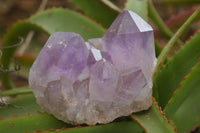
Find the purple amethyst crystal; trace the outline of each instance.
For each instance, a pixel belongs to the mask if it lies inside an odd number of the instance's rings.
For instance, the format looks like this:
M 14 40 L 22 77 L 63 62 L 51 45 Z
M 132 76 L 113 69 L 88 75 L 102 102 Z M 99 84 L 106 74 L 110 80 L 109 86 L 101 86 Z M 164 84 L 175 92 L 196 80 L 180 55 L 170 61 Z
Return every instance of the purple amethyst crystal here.
M 148 109 L 152 103 L 152 76 L 156 62 L 153 33 L 152 27 L 136 14 L 130 11 L 123 11 L 116 19 L 105 34 L 103 38 L 90 39 L 86 43 L 79 34 L 62 32 L 58 32 L 51 35 L 33 65 L 30 71 L 29 84 L 35 95 L 38 103 L 48 113 L 52 114 L 59 119 L 74 124 L 81 124 L 85 123 L 91 125 L 98 123 L 108 123 L 121 116 L 126 116 L 134 112 Z

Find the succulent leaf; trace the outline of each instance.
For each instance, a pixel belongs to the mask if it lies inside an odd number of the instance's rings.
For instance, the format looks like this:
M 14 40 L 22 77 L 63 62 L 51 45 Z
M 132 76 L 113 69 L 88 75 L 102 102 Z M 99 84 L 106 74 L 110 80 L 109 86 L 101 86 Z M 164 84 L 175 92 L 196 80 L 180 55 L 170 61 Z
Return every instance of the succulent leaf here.
M 131 10 L 135 12 L 136 13 L 145 20 L 147 21 L 148 19 L 148 4 L 147 0 L 138 0 L 140 1 L 136 0 L 127 0 L 125 6 L 125 10 Z
M 196 10 L 187 20 L 179 29 L 170 40 L 165 46 L 160 54 L 158 58 L 158 61 L 156 69 L 157 72 L 161 69 L 163 64 L 169 53 L 172 48 L 177 40 L 181 35 L 184 31 L 195 18 L 198 14 L 200 11 L 200 10 Z
M 191 69 L 191 71 L 184 79 L 181 83 L 179 87 L 174 94 L 165 108 L 166 117 L 171 120 L 173 121 L 177 128 L 177 131 L 181 133 L 188 133 L 192 130 L 193 130 L 198 126 L 200 125 L 200 106 L 199 102 L 200 92 L 200 81 L 199 83 L 200 77 L 200 59 L 199 61 L 195 67 Z
M 25 86 L 26 87 L 22 87 L 9 90 L 5 91 L 4 90 L 1 94 L 0 92 L 0 96 L 3 96 L 1 97 L 6 96 L 14 96 L 22 94 L 32 93 L 32 91 L 29 87 Z
M 2 120 L 0 120 L 0 132 L 3 133 L 17 133 L 28 132 L 32 132 L 39 131 L 37 130 L 43 131 L 51 129 L 59 129 L 65 127 L 73 127 L 69 124 L 67 124 L 54 118 L 54 117 L 45 113 L 35 113 L 37 114 L 21 116 L 21 117 L 16 116 L 10 119 Z
M 200 38 L 200 33 L 198 33 L 195 37 L 190 40 L 185 46 L 180 49 L 168 63 L 163 69 L 161 72 L 157 73 L 154 82 L 154 90 L 157 90 L 158 92 L 158 97 L 159 105 L 163 108 L 164 108 L 170 98 L 178 87 L 180 83 L 184 78 L 190 71 L 191 68 L 197 63 L 199 58 L 200 58 L 200 44 L 199 46 Z
M 119 12 L 120 11 L 113 8 L 110 6 L 106 5 L 103 1 L 104 0 L 83 0 L 79 1 L 75 0 L 68 0 L 80 9 L 87 15 L 101 24 L 102 24 L 103 27 L 108 28 L 110 25 L 114 20 L 117 16 Z
M 161 110 L 161 108 L 159 108 L 157 103 L 153 97 L 153 103 L 152 107 L 148 110 L 137 113 L 132 114 L 131 117 L 139 123 L 144 130 L 148 133 L 156 133 L 154 132 L 163 133 L 175 133 L 175 131 L 165 116 L 165 115 Z
M 143 131 L 141 127 L 135 122 L 131 121 L 126 121 L 128 122 L 116 122 L 105 125 L 90 126 L 82 127 L 81 126 L 73 128 L 62 128 L 58 130 L 51 130 L 51 129 L 47 131 L 44 131 L 44 133 L 56 133 L 54 132 L 59 133 L 105 133 L 109 132 L 108 133 L 112 132 L 114 133 L 131 132 L 133 131 L 137 133 L 143 133 Z M 34 133 L 36 133 L 35 131 Z
M 33 114 L 37 111 L 43 111 L 40 106 L 36 103 L 36 100 L 33 94 L 27 94 L 29 95 L 24 95 L 24 96 L 12 99 L 7 101 L 8 100 L 4 100 L 4 101 L 6 104 L 6 106 L 1 108 L 0 111 L 0 118 L 4 119 L 8 119 L 12 117 L 13 115 L 22 116 L 28 113 L 29 114 Z
M 105 31 L 105 29 L 103 28 L 95 22 L 88 18 L 80 14 L 73 11 L 71 11 L 67 9 L 57 8 L 53 8 L 55 9 L 46 10 L 40 13 L 35 15 L 30 18 L 30 21 L 35 23 L 39 25 L 44 29 L 45 29 L 51 33 L 58 32 L 56 31 L 65 32 L 73 32 L 78 33 L 86 40 L 91 38 L 95 38 L 102 37 Z
M 31 21 L 21 21 L 17 23 L 10 28 L 9 32 L 5 35 L 3 41 L 3 45 L 1 46 L 6 47 L 11 46 L 15 44 L 19 41 L 19 37 L 24 37 L 30 30 L 34 30 L 46 33 L 48 34 L 48 32 L 47 31 L 43 29 L 39 26 L 35 24 L 30 22 Z M 6 49 L 2 49 L 1 64 L 3 65 L 3 69 L 9 69 L 9 64 L 10 66 L 11 59 L 17 47 L 11 47 L 13 48 Z M 14 87 L 13 83 L 11 82 L 9 73 L 1 73 L 1 77 L 2 81 L 3 84 L 6 89 L 10 89 Z M 22 29 L 24 30 L 21 30 Z

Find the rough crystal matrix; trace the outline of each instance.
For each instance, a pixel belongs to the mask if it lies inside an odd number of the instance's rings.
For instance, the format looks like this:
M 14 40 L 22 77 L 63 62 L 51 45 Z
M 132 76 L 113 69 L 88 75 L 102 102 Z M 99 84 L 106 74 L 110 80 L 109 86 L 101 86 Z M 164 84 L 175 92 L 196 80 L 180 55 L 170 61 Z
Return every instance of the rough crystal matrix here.
M 59 119 L 74 124 L 80 124 L 85 123 L 91 125 L 98 123 L 108 123 L 121 116 L 126 116 L 134 112 L 148 109 L 152 103 L 152 75 L 155 67 L 156 61 L 154 45 L 153 30 L 149 24 L 148 24 L 136 14 L 130 11 L 123 11 L 116 19 L 102 38 L 90 39 L 86 43 L 79 34 L 66 32 L 57 32 L 51 35 L 33 65 L 30 71 L 29 84 L 37 99 L 38 104 L 47 112 L 53 115 Z

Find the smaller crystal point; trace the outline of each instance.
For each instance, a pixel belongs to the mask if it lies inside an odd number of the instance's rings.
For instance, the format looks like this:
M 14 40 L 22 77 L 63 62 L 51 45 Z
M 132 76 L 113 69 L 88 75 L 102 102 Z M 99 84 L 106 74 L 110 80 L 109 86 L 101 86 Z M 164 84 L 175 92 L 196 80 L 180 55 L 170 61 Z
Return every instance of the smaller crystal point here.
M 119 73 L 113 65 L 108 62 L 101 60 L 93 65 L 90 72 L 90 82 L 89 86 L 90 90 L 89 91 L 91 100 L 97 101 L 101 101 L 112 102 L 114 95 L 116 91 L 118 82 L 119 74 Z
M 33 91 L 37 99 L 37 101 L 45 111 L 53 115 L 59 119 L 72 124 L 83 124 L 94 125 L 97 123 L 108 123 L 121 116 L 126 116 L 134 112 L 148 109 L 152 103 L 152 76 L 156 63 L 153 33 L 152 27 L 136 14 L 130 11 L 124 11 L 117 17 L 106 33 L 103 38 L 90 39 L 86 43 L 78 33 L 57 32 L 51 35 L 32 66 L 30 71 L 29 80 L 30 87 Z

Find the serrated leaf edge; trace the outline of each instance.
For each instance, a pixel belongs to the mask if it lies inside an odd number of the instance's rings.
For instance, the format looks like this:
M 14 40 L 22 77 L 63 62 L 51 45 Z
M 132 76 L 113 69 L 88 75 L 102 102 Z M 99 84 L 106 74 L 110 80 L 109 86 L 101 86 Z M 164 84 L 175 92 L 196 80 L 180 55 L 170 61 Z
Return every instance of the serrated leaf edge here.
M 176 133 L 177 133 L 177 129 L 172 126 L 170 120 L 167 119 L 165 114 L 162 110 L 161 107 L 159 107 L 157 102 L 156 101 L 154 97 L 152 97 L 152 100 L 155 105 L 155 107 L 159 110 L 165 121 L 167 121 L 167 122 L 170 126 L 175 132 Z M 142 127 L 144 131 L 148 133 L 148 132 L 142 124 L 131 114 L 129 115 Z
M 45 114 L 47 113 L 43 112 L 37 110 L 34 114 L 31 114 L 27 113 L 23 115 L 17 116 L 19 115 L 13 114 L 14 115 L 10 118 L 6 119 L 0 118 L 0 121 L 9 120 L 11 120 L 15 118 L 22 118 L 28 116 L 34 116 L 38 114 Z
M 174 92 L 172 96 L 168 102 L 168 103 L 165 108 L 164 111 L 168 108 L 168 106 L 174 98 L 176 94 L 180 89 L 185 80 L 188 78 L 193 70 L 194 69 L 200 64 L 200 57 L 199 60 L 197 64 L 193 67 L 191 68 L 189 73 L 184 77 L 183 81 L 180 82 L 179 86 Z

